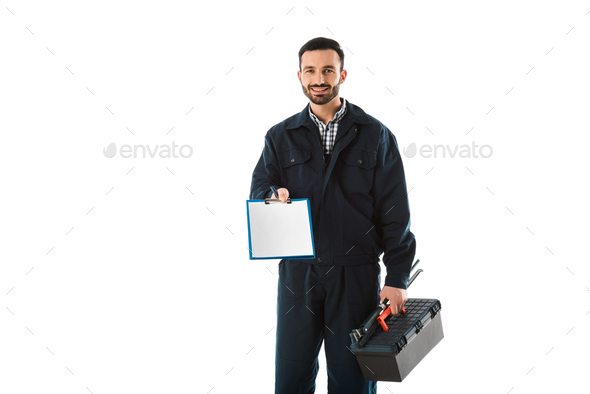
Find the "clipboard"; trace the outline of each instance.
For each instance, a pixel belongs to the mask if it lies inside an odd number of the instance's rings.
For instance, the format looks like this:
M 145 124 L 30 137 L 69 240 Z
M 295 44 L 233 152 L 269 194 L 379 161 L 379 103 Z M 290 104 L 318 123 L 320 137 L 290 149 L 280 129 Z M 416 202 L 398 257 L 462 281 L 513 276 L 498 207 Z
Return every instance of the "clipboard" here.
M 286 202 L 282 202 L 278 199 L 266 198 L 267 199 L 247 200 L 248 247 L 250 259 L 313 259 L 315 254 L 309 198 L 292 199 L 288 198 Z

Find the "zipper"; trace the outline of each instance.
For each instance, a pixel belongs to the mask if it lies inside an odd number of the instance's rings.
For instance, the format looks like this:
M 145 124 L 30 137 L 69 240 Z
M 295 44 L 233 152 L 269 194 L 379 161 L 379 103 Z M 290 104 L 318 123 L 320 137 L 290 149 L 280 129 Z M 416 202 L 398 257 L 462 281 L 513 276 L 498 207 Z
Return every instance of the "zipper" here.
M 339 135 L 337 137 L 335 141 L 334 142 L 334 148 L 332 152 L 332 156 L 334 151 L 334 150 L 339 139 L 345 135 L 354 125 L 354 121 L 349 128 Z M 332 242 L 331 255 L 332 259 L 334 258 L 335 252 L 335 242 Z M 335 204 L 332 204 L 332 216 L 335 217 Z M 334 227 L 336 226 L 335 221 L 333 221 L 332 224 L 332 233 L 335 233 L 335 229 Z M 330 159 L 333 160 L 333 159 L 334 158 Z
M 322 180 L 323 178 L 324 180 L 326 173 L 326 164 L 325 157 L 323 153 L 323 147 L 320 138 L 317 133 L 314 132 L 311 128 L 306 125 L 305 126 L 306 128 L 316 135 L 317 140 L 321 150 L 324 163 L 323 174 Z M 337 137 L 334 143 L 334 147 L 336 143 L 342 136 L 344 136 L 354 125 L 354 121 L 349 128 L 343 133 L 338 136 Z M 320 241 L 320 235 L 318 232 L 318 241 L 317 246 L 319 249 Z M 334 241 L 332 244 L 332 258 L 334 255 Z M 319 223 L 318 226 L 320 225 Z
M 340 134 L 337 138 L 334 143 L 334 147 L 336 143 L 342 136 L 344 136 L 352 127 L 353 125 L 354 127 L 354 123 L 352 123 L 350 127 L 342 134 Z
M 321 151 L 324 164 L 323 169 L 322 183 L 323 183 L 326 173 L 326 164 L 325 157 L 323 153 L 323 147 L 320 138 L 311 128 L 306 125 L 305 126 L 306 128 L 316 135 L 317 140 L 320 147 L 320 151 Z M 320 233 L 318 230 L 317 239 L 318 243 L 314 246 L 318 248 L 320 247 Z M 317 258 L 317 255 L 316 250 L 313 250 Z M 321 223 L 318 223 L 318 229 L 321 224 Z M 314 260 L 316 260 L 315 257 Z M 321 222 L 321 218 L 320 221 Z
M 319 147 L 320 145 L 320 151 L 322 152 L 323 164 L 324 162 L 323 171 L 323 176 L 325 177 L 327 165 L 325 159 L 325 157 L 323 151 L 323 147 L 319 136 L 310 128 L 306 125 L 304 126 L 313 133 L 316 137 L 318 141 Z

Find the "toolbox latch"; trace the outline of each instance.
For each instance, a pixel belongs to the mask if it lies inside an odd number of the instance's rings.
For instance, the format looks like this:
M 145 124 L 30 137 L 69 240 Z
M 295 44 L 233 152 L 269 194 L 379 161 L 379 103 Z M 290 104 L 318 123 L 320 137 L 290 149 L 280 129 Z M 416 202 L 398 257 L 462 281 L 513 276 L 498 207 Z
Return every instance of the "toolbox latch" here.
M 405 336 L 402 336 L 395 344 L 396 347 L 398 352 L 405 348 L 407 344 L 407 340 L 406 340 Z
M 415 325 L 415 328 L 416 334 L 418 333 L 422 330 L 424 326 L 422 322 L 421 321 L 417 321 Z
M 431 318 L 433 318 L 438 314 L 441 309 L 441 304 L 439 300 L 437 300 L 437 302 L 432 306 L 430 312 L 431 310 Z

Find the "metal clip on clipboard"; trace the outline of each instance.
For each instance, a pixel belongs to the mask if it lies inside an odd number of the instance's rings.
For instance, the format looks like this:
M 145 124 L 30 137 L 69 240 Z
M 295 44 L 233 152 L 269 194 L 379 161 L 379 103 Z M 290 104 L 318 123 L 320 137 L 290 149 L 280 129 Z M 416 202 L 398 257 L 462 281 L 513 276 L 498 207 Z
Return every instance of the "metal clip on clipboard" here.
M 283 202 L 279 199 L 267 198 L 264 199 L 265 204 L 275 203 L 278 202 Z M 286 202 L 284 203 L 291 204 L 291 198 L 287 198 Z
M 272 190 L 273 195 L 277 196 L 277 198 L 276 199 L 272 198 L 265 198 L 264 200 L 265 204 L 269 204 L 272 202 L 281 202 L 279 198 L 279 194 L 277 190 L 274 186 L 270 186 L 271 192 Z M 285 203 L 290 204 L 291 204 L 291 199 L 289 198 L 287 198 Z

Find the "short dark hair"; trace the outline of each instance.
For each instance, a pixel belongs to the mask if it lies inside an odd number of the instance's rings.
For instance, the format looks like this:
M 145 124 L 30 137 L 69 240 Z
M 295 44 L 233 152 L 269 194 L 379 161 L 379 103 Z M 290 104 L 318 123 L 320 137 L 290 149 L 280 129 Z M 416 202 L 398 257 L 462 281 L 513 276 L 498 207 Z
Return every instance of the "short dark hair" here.
M 344 65 L 344 52 L 337 41 L 328 38 L 322 37 L 318 37 L 310 40 L 302 46 L 298 53 L 299 59 L 299 67 L 301 72 L 301 60 L 303 53 L 307 51 L 320 50 L 326 50 L 331 49 L 335 51 L 338 55 L 340 59 L 340 72 L 342 72 Z

